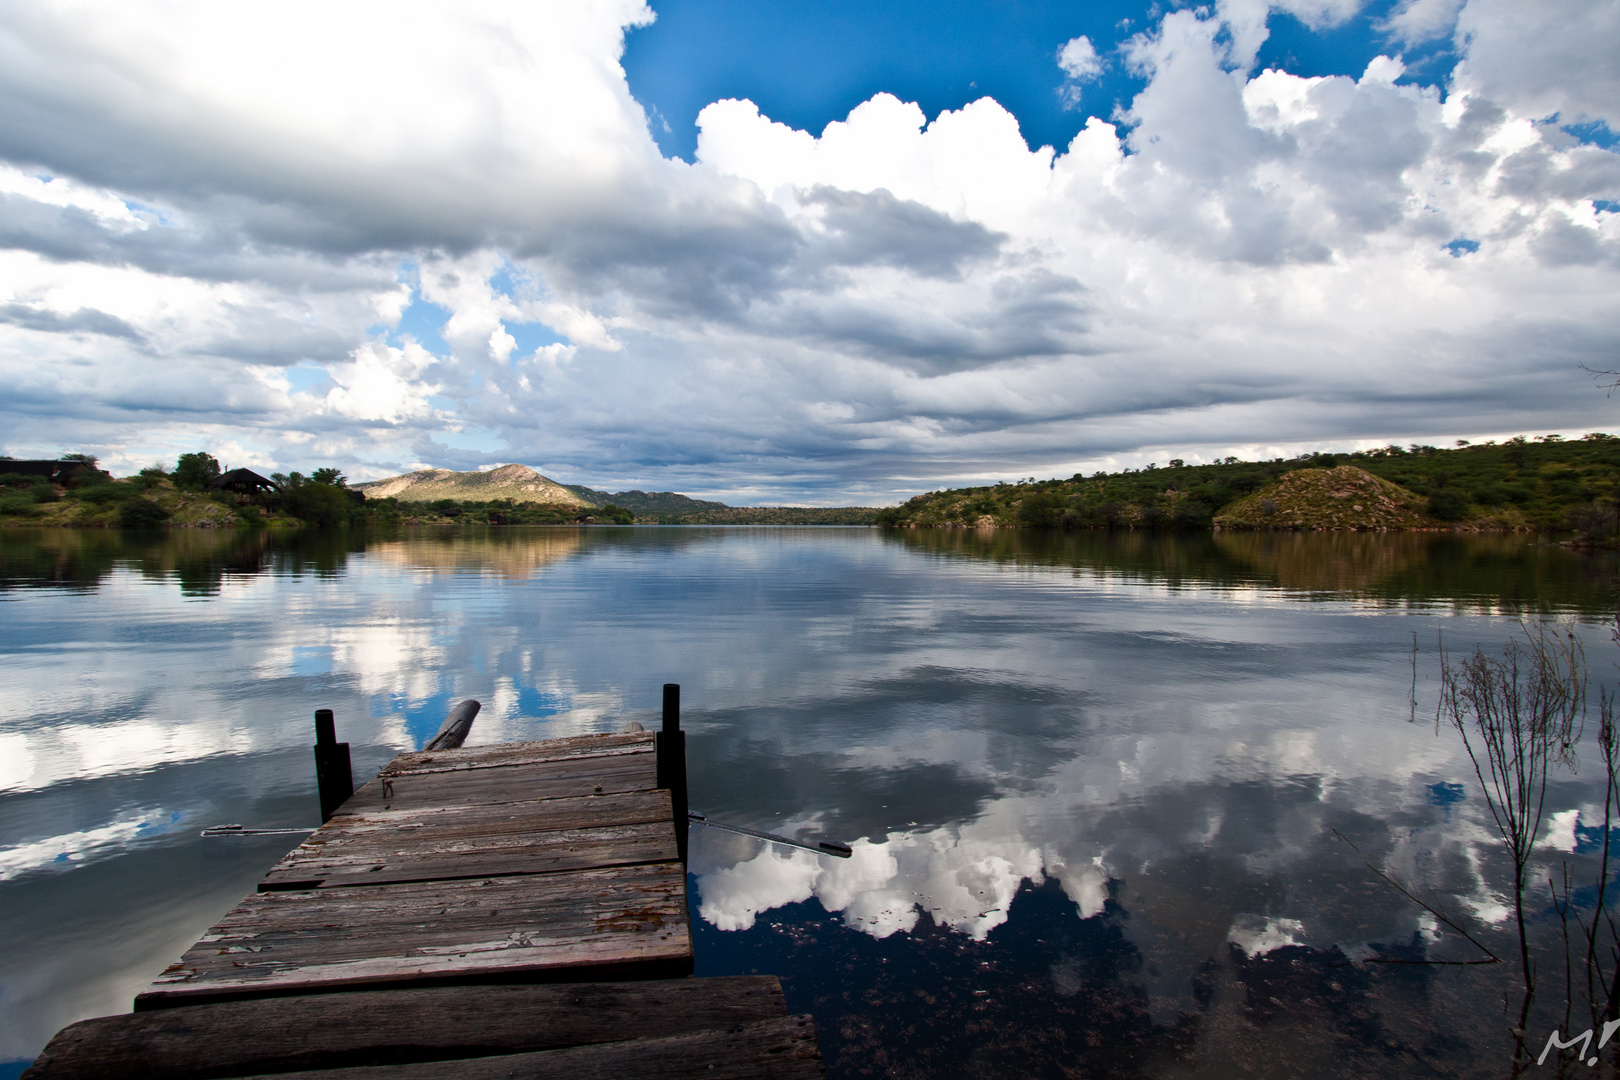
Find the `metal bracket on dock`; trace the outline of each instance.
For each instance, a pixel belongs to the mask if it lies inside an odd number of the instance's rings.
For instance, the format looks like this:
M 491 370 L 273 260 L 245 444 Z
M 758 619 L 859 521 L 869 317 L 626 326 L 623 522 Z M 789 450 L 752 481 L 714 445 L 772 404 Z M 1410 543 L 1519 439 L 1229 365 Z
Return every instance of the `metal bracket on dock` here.
M 316 831 L 315 827 L 299 828 L 249 828 L 239 824 L 221 824 L 206 828 L 198 835 L 206 837 L 255 835 L 306 835 Z
M 689 811 L 688 816 L 690 820 L 709 827 L 766 840 L 774 843 L 841 858 L 849 858 L 853 855 L 851 847 L 837 842 L 823 841 L 813 844 L 803 842 L 775 834 L 722 823 L 708 819 L 704 814 Z

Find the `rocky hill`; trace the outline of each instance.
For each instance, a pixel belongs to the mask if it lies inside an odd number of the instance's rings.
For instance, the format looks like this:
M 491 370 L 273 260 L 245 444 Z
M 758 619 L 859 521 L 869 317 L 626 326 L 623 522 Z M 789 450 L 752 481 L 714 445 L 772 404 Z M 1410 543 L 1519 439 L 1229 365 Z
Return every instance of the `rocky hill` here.
M 1276 482 L 1224 506 L 1214 519 L 1215 527 L 1227 529 L 1400 530 L 1446 527 L 1427 513 L 1425 497 L 1352 465 L 1329 468 L 1302 468 L 1287 473 Z
M 393 497 L 403 502 L 428 502 L 444 499 L 479 501 L 510 499 L 518 503 L 528 502 L 581 507 L 594 507 L 602 504 L 580 494 L 578 490 L 558 483 L 521 464 L 512 464 L 486 471 L 458 472 L 441 469 L 427 469 L 378 481 L 352 485 L 370 498 Z

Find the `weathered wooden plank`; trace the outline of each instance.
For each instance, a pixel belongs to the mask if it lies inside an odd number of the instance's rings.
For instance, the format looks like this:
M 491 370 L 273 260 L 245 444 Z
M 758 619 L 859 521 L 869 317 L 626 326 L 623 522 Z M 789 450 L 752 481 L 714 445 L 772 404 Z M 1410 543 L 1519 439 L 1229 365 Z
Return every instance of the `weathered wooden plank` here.
M 339 986 L 425 981 L 484 981 L 521 974 L 527 978 L 612 978 L 616 972 L 689 974 L 692 954 L 686 904 L 684 868 L 678 862 L 527 876 L 265 893 L 248 896 L 136 999 L 136 1009 L 163 1007 L 196 998 L 311 992 Z
M 792 1016 L 749 1023 L 722 1031 L 710 1030 L 686 1034 L 458 1061 L 342 1069 L 278 1074 L 289 1080 L 438 1080 L 450 1076 L 463 1080 L 621 1080 L 625 1077 L 656 1076 L 661 1080 L 761 1080 L 816 1080 L 826 1076 L 813 1023 L 809 1016 Z
M 599 734 L 558 739 L 457 748 L 453 750 L 423 751 L 400 754 L 384 770 L 385 774 L 440 772 L 492 767 L 541 764 L 588 757 L 619 756 L 653 751 L 653 734 L 646 732 Z
M 187 1006 L 80 1021 L 59 1032 L 24 1076 L 32 1080 L 139 1080 L 156 1076 L 176 1080 L 478 1057 L 720 1029 L 787 1014 L 776 977 L 754 976 L 613 983 L 407 988 L 384 991 L 356 991 Z
M 669 793 L 653 791 L 575 798 L 448 808 L 354 812 L 339 815 L 279 861 L 259 883 L 259 891 L 362 885 L 526 873 L 677 860 Z
M 358 819 L 366 826 L 346 836 L 316 837 L 279 861 L 259 884 L 258 891 L 343 887 L 537 873 L 676 861 L 678 854 L 665 796 L 662 817 L 647 822 L 550 829 L 542 817 L 515 815 L 476 827 L 441 819 L 455 816 L 454 810 L 435 813 L 412 812 L 409 817 L 425 816 L 428 820 L 392 825 L 375 819 L 394 815 L 380 814 Z
M 260 883 L 259 892 L 322 888 L 363 887 L 392 883 L 460 880 L 481 877 L 548 873 L 674 861 L 679 856 L 672 829 L 667 822 L 504 836 L 460 850 L 386 849 L 375 847 L 339 860 L 314 860 L 277 872 Z
M 440 808 L 532 801 L 539 799 L 572 798 L 652 789 L 656 787 L 655 759 L 651 752 L 621 755 L 589 756 L 560 761 L 442 772 L 390 774 L 386 770 L 360 788 L 333 816 L 382 809 Z

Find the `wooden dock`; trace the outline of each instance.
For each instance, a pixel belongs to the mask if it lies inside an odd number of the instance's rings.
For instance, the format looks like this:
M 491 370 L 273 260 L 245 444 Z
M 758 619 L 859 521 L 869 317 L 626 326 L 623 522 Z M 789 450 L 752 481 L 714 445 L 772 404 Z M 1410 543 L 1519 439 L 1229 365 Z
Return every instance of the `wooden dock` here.
M 270 869 L 258 887 L 134 1000 L 134 1013 L 82 1021 L 60 1031 L 24 1076 L 30 1080 L 67 1078 L 296 1076 L 301 1078 L 534 1077 L 686 1076 L 811 1078 L 824 1076 L 814 1025 L 808 1017 L 788 1015 L 775 977 L 694 979 L 684 862 L 671 790 L 660 786 L 653 734 L 630 733 L 402 754 L 338 807 L 328 822 Z

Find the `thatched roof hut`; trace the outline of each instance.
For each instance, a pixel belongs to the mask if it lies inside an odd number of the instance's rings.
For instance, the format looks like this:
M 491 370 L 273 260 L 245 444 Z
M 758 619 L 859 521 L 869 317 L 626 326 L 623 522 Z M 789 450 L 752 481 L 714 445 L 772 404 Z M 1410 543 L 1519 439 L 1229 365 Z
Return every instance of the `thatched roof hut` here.
M 277 490 L 278 486 L 275 482 L 246 468 L 237 468 L 225 472 L 210 484 L 210 490 L 226 490 L 242 495 L 252 496 L 264 492 Z

